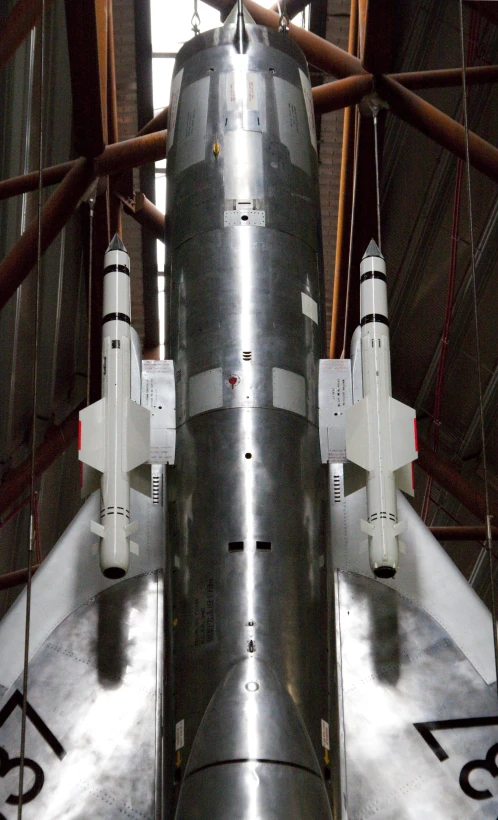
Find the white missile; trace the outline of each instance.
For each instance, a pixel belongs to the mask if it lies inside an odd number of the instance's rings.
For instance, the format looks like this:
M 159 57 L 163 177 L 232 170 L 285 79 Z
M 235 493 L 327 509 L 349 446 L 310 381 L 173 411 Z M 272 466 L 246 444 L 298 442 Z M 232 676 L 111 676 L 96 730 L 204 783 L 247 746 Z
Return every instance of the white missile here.
M 130 275 L 130 259 L 122 242 L 116 233 L 106 252 L 104 259 L 104 283 L 102 337 L 102 398 L 79 413 L 79 459 L 86 465 L 85 488 L 88 492 L 95 487 L 95 478 L 99 479 L 101 492 L 100 523 L 92 521 L 90 530 L 100 538 L 100 566 L 105 577 L 116 579 L 124 576 L 129 569 L 130 551 L 138 553 L 138 546 L 129 539 L 136 531 L 138 522 L 130 522 L 130 485 L 141 491 L 144 485 L 136 471 L 138 467 L 148 461 L 150 452 L 150 411 L 131 400 Z
M 361 520 L 361 529 L 368 537 L 370 565 L 375 575 L 382 578 L 394 577 L 399 564 L 399 537 L 406 528 L 406 523 L 397 519 L 396 487 L 413 496 L 413 472 L 412 463 L 417 457 L 417 439 L 415 411 L 391 397 L 390 349 L 385 261 L 376 243 L 371 240 L 360 265 L 360 309 L 363 398 L 346 411 L 346 454 L 348 459 L 366 471 L 368 521 Z

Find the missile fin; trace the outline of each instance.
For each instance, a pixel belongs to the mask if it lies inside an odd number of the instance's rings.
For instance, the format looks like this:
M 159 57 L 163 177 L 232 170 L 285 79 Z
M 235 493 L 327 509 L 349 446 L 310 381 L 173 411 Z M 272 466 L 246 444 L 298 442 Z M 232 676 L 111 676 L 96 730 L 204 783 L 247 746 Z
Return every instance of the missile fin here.
M 105 534 L 105 527 L 98 523 L 92 520 L 90 526 L 91 532 L 101 538 L 103 538 Z
M 129 472 L 140 465 L 148 461 L 150 456 L 150 412 L 147 408 L 140 405 L 130 399 L 126 399 L 126 431 L 123 442 L 124 451 L 123 464 L 125 472 Z
M 368 471 L 373 469 L 371 462 L 371 450 L 369 436 L 368 411 L 368 397 L 362 399 L 346 410 L 345 418 L 346 424 L 346 454 L 348 459 Z
M 138 527 L 138 523 L 139 522 L 135 521 L 127 525 L 124 529 L 124 533 L 126 537 L 129 537 L 137 532 Z
M 348 496 L 360 489 L 364 488 L 366 486 L 367 474 L 363 468 L 352 462 L 346 462 L 343 467 L 344 483 L 344 497 Z
M 79 412 L 79 460 L 102 473 L 104 472 L 105 452 L 104 430 L 105 410 L 105 399 L 101 399 Z
M 130 487 L 146 496 L 151 497 L 152 495 L 152 489 L 151 464 L 143 464 L 130 471 L 129 475 Z
M 407 522 L 405 521 L 400 521 L 394 525 L 393 530 L 393 535 L 398 536 L 405 532 L 407 528 Z
M 102 473 L 94 468 L 83 462 L 81 462 L 81 497 L 85 498 L 96 490 L 100 489 L 101 479 Z
M 370 536 L 374 536 L 375 529 L 373 525 L 363 519 L 360 520 L 360 525 L 362 532 Z
M 413 480 L 412 463 L 409 463 L 399 468 L 394 472 L 396 487 L 406 494 L 413 497 L 415 493 L 413 485 Z
M 415 410 L 400 402 L 390 397 L 388 399 L 388 407 L 390 419 L 391 443 L 391 462 L 390 469 L 395 471 L 417 459 L 417 454 L 418 456 L 415 442 L 414 424 L 415 420 Z

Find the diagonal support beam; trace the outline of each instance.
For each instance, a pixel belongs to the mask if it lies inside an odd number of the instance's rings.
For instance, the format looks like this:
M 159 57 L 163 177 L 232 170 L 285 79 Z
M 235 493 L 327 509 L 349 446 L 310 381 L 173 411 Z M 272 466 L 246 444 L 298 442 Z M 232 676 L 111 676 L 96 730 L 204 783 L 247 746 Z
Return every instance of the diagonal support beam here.
M 76 163 L 43 207 L 41 221 L 41 250 L 43 254 L 75 211 L 81 199 L 95 178 L 95 171 L 91 161 L 81 158 Z M 0 264 L 0 310 L 4 306 L 35 265 L 37 258 L 38 234 L 38 220 L 35 219 Z
M 391 109 L 402 119 L 460 158 L 465 159 L 465 128 L 448 116 L 388 76 L 381 76 L 376 79 L 376 88 L 379 93 L 389 104 Z M 472 132 L 469 132 L 469 149 L 471 165 L 495 181 L 498 181 L 498 149 Z
M 72 94 L 73 128 L 76 153 L 88 157 L 94 157 L 102 153 L 107 142 L 107 51 L 108 47 L 107 18 L 107 0 L 65 0 L 66 24 L 68 39 Z
M 17 4 L 13 8 L 8 16 L 2 18 L 1 23 L 0 46 L 0 69 L 4 66 L 13 55 L 35 25 L 41 16 L 42 8 L 42 0 L 18 0 Z M 46 11 L 52 4 L 54 0 L 46 0 Z

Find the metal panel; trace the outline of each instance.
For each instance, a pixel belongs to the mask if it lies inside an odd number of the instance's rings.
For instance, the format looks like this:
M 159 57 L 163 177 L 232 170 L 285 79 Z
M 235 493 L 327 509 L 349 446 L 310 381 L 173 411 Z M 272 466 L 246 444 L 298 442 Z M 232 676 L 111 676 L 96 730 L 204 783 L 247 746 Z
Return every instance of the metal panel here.
M 397 820 L 416 816 L 438 820 L 466 820 L 472 818 L 497 818 L 498 798 L 487 789 L 494 789 L 494 760 L 498 738 L 498 718 L 495 692 L 488 686 L 442 625 L 420 607 L 378 581 L 340 570 L 337 579 L 341 669 L 345 740 L 347 816 L 352 820 Z M 466 595 L 454 601 L 463 616 L 469 618 L 467 604 L 472 592 L 469 587 Z M 453 590 L 446 588 L 445 595 L 452 595 Z M 463 723 L 452 725 L 454 718 Z
M 272 372 L 273 380 L 273 405 L 278 408 L 290 411 L 306 417 L 306 388 L 305 379 L 298 374 L 279 368 L 273 368 Z
M 264 227 L 265 225 L 265 210 L 230 210 L 224 212 L 224 227 L 231 227 L 238 226 L 242 227 L 250 225 Z
M 303 314 L 309 317 L 313 321 L 318 324 L 318 303 L 305 293 L 301 293 L 302 305 L 302 310 Z
M 151 411 L 150 430 L 150 455 L 149 464 L 174 464 L 175 458 L 176 434 L 176 410 L 174 369 L 173 360 L 144 360 L 142 364 L 142 404 L 148 407 Z
M 321 359 L 319 365 L 319 418 L 320 440 L 322 463 L 329 461 L 336 463 L 342 463 L 346 461 L 346 447 L 345 410 L 352 405 L 351 362 L 347 359 L 341 360 Z
M 225 199 L 243 200 L 259 199 L 264 197 L 263 169 L 263 141 L 261 133 L 249 131 L 234 130 L 225 133 L 223 144 L 224 176 Z
M 215 368 L 190 377 L 189 382 L 189 418 L 201 413 L 224 406 L 223 405 L 222 368 Z
M 209 91 L 210 77 L 208 76 L 190 84 L 182 93 L 178 116 L 178 121 L 176 125 L 178 150 L 177 155 L 178 171 L 184 170 L 193 164 L 205 160 L 206 146 L 206 131 Z
M 105 590 L 65 618 L 47 638 L 31 661 L 26 756 L 25 794 L 34 794 L 23 806 L 23 816 L 28 820 L 76 820 L 83 817 L 110 820 L 114 818 L 155 816 L 157 782 L 160 777 L 160 750 L 156 733 L 157 709 L 161 694 L 157 687 L 161 642 L 162 578 L 156 571 L 124 581 Z M 20 691 L 23 679 L 18 678 L 0 703 L 0 746 L 9 757 L 0 786 L 0 813 L 7 820 L 17 817 L 17 807 L 9 795 L 17 795 L 18 765 L 12 759 L 18 757 L 21 725 Z
M 285 80 L 274 76 L 275 93 L 278 115 L 280 138 L 289 150 L 291 162 L 302 169 L 305 173 L 310 174 L 310 161 L 309 156 L 310 132 L 307 115 L 302 94 L 294 85 Z

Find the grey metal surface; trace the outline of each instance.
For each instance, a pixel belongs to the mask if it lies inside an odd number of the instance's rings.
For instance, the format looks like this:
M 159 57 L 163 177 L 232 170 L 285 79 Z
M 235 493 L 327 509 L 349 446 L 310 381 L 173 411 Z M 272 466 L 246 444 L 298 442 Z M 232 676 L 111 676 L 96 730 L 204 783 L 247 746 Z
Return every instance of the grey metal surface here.
M 25 820 L 79 820 L 84 819 L 155 818 L 158 786 L 162 773 L 157 719 L 161 696 L 160 682 L 162 633 L 162 574 L 157 570 L 123 581 L 108 588 L 74 611 L 47 638 L 30 663 L 29 705 L 26 750 L 27 763 L 24 793 L 28 797 L 33 785 L 38 792 L 22 806 Z M 7 692 L 0 703 L 0 747 L 8 754 L 9 762 L 5 761 L 0 782 L 0 817 L 11 820 L 17 817 L 18 778 L 21 711 L 16 693 L 22 690 L 21 676 Z
M 490 688 L 440 624 L 422 609 L 385 585 L 350 572 L 338 571 L 336 585 L 338 598 L 346 768 L 345 793 L 349 820 L 429 818 L 436 820 L 463 820 L 469 818 L 496 818 L 498 810 L 495 782 L 494 754 L 485 762 L 486 755 L 498 742 L 498 706 L 495 692 Z M 428 727 L 427 738 L 423 737 L 415 725 L 440 721 L 440 726 Z M 460 784 L 463 767 L 476 761 L 475 768 Z M 435 751 L 437 742 L 447 757 L 440 761 Z M 494 726 L 479 725 L 482 719 L 495 717 Z M 455 719 L 469 721 L 454 727 L 444 723 Z M 465 601 L 459 600 L 459 607 L 465 613 Z M 471 788 L 483 794 L 472 796 Z
M 343 803 L 342 820 L 359 820 L 431 817 L 437 820 L 466 820 L 470 818 L 494 818 L 498 815 L 493 752 L 486 762 L 488 752 L 498 741 L 498 703 L 493 683 L 495 679 L 491 615 L 400 492 L 397 499 L 399 514 L 409 525 L 402 537 L 406 545 L 395 580 L 372 579 L 359 522 L 367 507 L 364 489 L 344 499 L 342 464 L 330 464 L 329 469 L 329 497 L 331 525 L 330 577 L 335 589 L 335 611 L 331 612 L 330 629 L 336 640 L 331 654 L 338 656 L 330 674 L 337 679 L 338 698 L 336 708 L 338 722 L 340 787 Z M 414 725 L 443 722 L 438 725 L 418 728 Z M 456 720 L 464 723 L 444 724 Z
M 176 780 L 183 779 L 177 818 L 329 818 L 330 810 L 318 760 L 322 761 L 321 720 L 328 717 L 326 674 L 327 635 L 316 630 L 326 617 L 325 545 L 320 525 L 321 475 L 317 420 L 318 365 L 324 330 L 320 315 L 308 309 L 322 302 L 316 151 L 311 136 L 300 71 L 307 72 L 303 55 L 286 36 L 248 24 L 248 48 L 241 56 L 233 46 L 233 25 L 194 38 L 178 55 L 173 89 L 175 94 L 170 125 L 177 121 L 168 160 L 169 266 L 172 280 L 170 353 L 175 363 L 177 387 L 177 453 L 170 523 L 174 561 L 175 720 L 177 725 Z M 192 108 L 193 86 L 204 77 L 210 77 L 204 160 L 185 166 L 178 128 Z M 241 692 L 243 671 L 252 664 L 261 670 L 262 685 L 255 693 Z M 232 224 L 225 214 L 264 212 L 264 224 Z M 247 710 L 253 703 L 260 707 L 253 720 Z M 303 294 L 311 300 L 303 311 Z M 263 751 L 255 763 L 256 746 Z
M 99 516 L 99 492 L 95 492 L 87 501 L 33 578 L 30 648 L 32 659 L 56 627 L 78 607 L 103 590 L 112 586 L 113 582 L 106 579 L 100 571 L 98 557 L 91 552 L 95 537 L 90 530 L 90 522 Z M 164 510 L 163 501 L 165 477 L 164 468 L 155 469 L 155 491 L 152 500 L 131 490 L 131 515 L 140 522 L 137 537 L 140 547 L 139 556 L 132 556 L 130 571 L 131 576 L 157 570 L 164 565 Z M 9 689 L 21 672 L 23 664 L 24 629 L 26 601 L 24 591 L 0 622 L 0 683 Z

